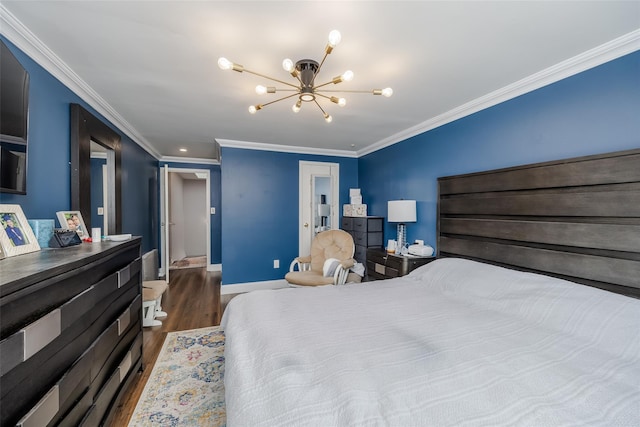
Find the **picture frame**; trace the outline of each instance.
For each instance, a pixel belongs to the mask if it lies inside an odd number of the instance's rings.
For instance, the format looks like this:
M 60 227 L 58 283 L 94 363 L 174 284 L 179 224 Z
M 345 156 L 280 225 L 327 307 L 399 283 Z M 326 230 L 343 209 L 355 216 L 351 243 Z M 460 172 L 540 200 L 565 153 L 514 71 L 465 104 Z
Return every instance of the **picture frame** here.
M 80 211 L 57 211 L 56 215 L 62 229 L 76 231 L 80 238 L 82 239 L 89 236 L 84 222 Z
M 41 249 L 35 236 L 24 214 L 20 205 L 16 205 L 0 204 L 0 245 L 2 248 L 2 252 L 6 257 L 10 257 L 27 253 L 39 251 Z

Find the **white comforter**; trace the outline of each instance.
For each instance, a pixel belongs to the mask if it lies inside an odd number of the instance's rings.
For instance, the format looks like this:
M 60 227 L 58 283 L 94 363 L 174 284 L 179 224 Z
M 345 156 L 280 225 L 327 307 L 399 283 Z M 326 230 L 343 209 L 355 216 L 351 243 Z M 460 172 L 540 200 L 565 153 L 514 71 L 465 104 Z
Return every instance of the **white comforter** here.
M 226 334 L 225 379 L 228 426 L 236 426 L 470 426 L 521 425 L 526 426 L 601 425 L 605 426 L 640 425 L 640 301 L 541 275 L 528 274 L 460 259 L 443 259 L 431 263 L 402 278 L 355 285 L 253 292 L 234 298 L 226 308 L 222 324 Z

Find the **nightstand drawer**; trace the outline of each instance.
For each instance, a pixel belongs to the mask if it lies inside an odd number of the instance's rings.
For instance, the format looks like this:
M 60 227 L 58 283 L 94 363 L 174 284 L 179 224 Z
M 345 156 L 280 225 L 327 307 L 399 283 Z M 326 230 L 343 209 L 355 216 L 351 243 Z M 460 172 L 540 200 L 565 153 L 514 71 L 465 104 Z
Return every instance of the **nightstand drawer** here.
M 390 254 L 383 250 L 375 248 L 370 248 L 367 252 L 367 273 L 370 280 L 394 278 L 404 276 L 419 267 L 433 261 L 436 257 L 413 257 Z
M 376 263 L 367 260 L 367 267 L 370 274 L 373 272 L 384 277 L 379 278 L 392 278 L 400 276 L 400 271 L 392 266 L 385 266 L 384 264 Z

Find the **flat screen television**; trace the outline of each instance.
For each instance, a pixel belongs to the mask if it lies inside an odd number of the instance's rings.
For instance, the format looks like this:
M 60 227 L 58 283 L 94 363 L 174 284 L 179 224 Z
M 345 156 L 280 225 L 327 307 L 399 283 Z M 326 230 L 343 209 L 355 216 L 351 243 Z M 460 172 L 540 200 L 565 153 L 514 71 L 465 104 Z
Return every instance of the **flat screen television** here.
M 21 194 L 26 194 L 26 182 L 28 118 L 29 84 L 29 74 L 24 68 L 2 40 L 0 40 L 0 191 Z

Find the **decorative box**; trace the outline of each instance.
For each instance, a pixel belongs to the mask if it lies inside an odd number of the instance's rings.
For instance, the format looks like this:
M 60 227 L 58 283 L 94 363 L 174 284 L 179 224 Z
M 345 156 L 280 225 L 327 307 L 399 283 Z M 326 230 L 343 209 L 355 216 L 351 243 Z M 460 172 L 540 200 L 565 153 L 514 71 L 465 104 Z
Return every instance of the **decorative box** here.
M 350 204 L 354 205 L 358 205 L 362 204 L 363 200 L 361 195 L 357 196 L 351 196 L 350 199 Z
M 367 217 L 367 204 L 344 204 L 343 207 L 343 216 L 356 217 Z
M 49 247 L 49 241 L 53 235 L 54 229 L 54 219 L 36 219 L 32 220 L 27 220 L 37 240 L 40 247 L 45 248 Z

